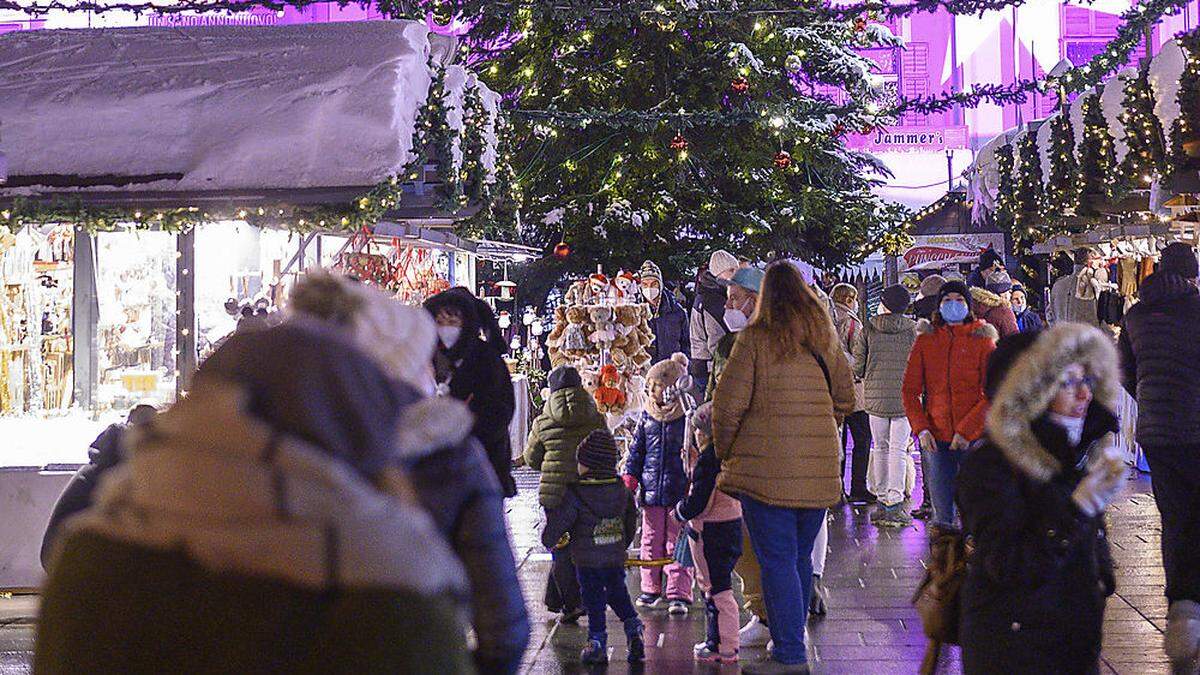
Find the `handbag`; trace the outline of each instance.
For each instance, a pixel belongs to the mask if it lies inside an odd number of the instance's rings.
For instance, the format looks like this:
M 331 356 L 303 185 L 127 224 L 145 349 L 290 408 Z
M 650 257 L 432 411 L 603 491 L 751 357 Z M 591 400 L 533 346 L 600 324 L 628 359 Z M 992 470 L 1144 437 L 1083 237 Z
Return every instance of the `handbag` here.
M 967 574 L 967 563 L 973 550 L 972 540 L 956 527 L 930 526 L 930 561 L 923 580 L 917 589 L 912 601 L 922 622 L 923 631 L 929 641 L 920 671 L 924 675 L 930 675 L 936 671 L 942 644 L 959 644 L 960 593 Z

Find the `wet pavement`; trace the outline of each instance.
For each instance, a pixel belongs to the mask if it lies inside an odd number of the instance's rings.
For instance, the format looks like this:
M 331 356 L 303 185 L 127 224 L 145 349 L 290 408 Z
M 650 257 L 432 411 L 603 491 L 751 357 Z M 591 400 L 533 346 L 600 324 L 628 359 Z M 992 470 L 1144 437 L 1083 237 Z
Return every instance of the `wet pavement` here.
M 809 623 L 810 660 L 814 673 L 880 675 L 916 673 L 926 647 L 919 620 L 909 601 L 922 573 L 926 553 L 924 523 L 900 530 L 880 530 L 868 523 L 869 509 L 844 506 L 831 511 L 830 548 L 824 582 L 829 590 L 829 616 Z M 1106 616 L 1102 672 L 1135 675 L 1170 673 L 1160 642 L 1166 613 L 1159 548 L 1160 526 L 1147 477 L 1133 473 L 1125 494 L 1109 511 L 1110 538 L 1117 564 L 1118 593 L 1110 600 Z M 537 537 L 540 515 L 536 502 L 536 474 L 522 470 L 517 476 L 522 493 L 508 503 L 508 516 L 522 584 L 533 620 L 533 634 L 523 667 L 526 673 L 630 672 L 624 661 L 625 646 L 618 622 L 610 615 L 611 665 L 606 669 L 584 669 L 577 658 L 585 640 L 586 618 L 577 625 L 559 625 L 540 602 L 550 560 Z M 739 672 L 732 664 L 719 669 L 693 665 L 692 645 L 704 638 L 704 615 L 698 604 L 687 617 L 668 617 L 665 609 L 641 610 L 646 625 L 647 661 L 640 673 Z M 36 597 L 0 598 L 0 675 L 29 673 L 36 611 Z M 942 656 L 939 672 L 960 673 L 956 648 L 950 646 Z M 743 663 L 763 656 L 762 649 L 743 649 Z M 636 594 L 636 574 L 629 574 L 631 592 Z

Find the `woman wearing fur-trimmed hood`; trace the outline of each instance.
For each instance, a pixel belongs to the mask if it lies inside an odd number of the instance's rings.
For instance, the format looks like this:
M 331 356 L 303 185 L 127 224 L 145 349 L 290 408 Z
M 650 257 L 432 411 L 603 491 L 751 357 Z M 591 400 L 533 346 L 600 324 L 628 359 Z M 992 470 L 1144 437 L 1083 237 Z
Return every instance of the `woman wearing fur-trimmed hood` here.
M 1098 673 L 1105 599 L 1116 587 L 1102 514 L 1124 484 L 1124 464 L 1110 444 L 1119 424 L 1113 411 L 1119 384 L 1116 352 L 1111 340 L 1095 328 L 1066 322 L 1040 334 L 1027 332 L 1003 340 L 988 362 L 987 391 L 991 401 L 985 443 L 965 459 L 959 475 L 958 500 L 965 531 L 975 542 L 961 596 L 961 638 L 964 673 Z

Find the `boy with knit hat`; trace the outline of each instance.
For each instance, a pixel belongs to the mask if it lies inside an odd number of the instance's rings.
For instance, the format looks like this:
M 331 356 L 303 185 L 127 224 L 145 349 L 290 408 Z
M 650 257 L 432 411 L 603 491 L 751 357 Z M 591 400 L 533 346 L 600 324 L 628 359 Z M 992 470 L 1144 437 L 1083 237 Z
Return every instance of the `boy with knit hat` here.
M 568 487 L 560 504 L 547 512 L 547 520 L 542 537 L 543 544 L 552 549 L 566 548 L 576 566 L 584 605 L 588 616 L 588 644 L 580 656 L 584 664 L 607 663 L 606 607 L 611 607 L 623 623 L 628 642 L 628 662 L 644 661 L 643 626 L 625 586 L 625 552 L 636 530 L 637 509 L 632 494 L 623 488 L 615 470 L 619 454 L 614 438 L 605 428 L 590 432 L 576 450 L 579 481 Z

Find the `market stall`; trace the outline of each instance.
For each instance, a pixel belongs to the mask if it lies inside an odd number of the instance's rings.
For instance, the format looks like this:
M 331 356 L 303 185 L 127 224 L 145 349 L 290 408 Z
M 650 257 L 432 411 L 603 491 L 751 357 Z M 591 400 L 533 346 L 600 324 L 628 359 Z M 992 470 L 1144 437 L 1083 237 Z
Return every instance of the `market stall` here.
M 359 242 L 370 242 L 369 255 L 385 250 L 401 299 L 412 302 L 447 284 L 475 285 L 472 247 L 444 230 L 480 208 L 466 199 L 470 185 L 491 185 L 496 181 L 498 98 L 463 68 L 442 63 L 454 51 L 452 38 L 431 35 L 424 23 L 383 21 L 296 26 L 44 31 L 0 35 L 0 140 L 8 167 L 0 196 L 0 433 L 7 440 L 0 458 L 0 501 L 14 489 L 12 470 L 47 476 L 86 460 L 87 446 L 99 431 L 140 401 L 167 404 L 183 391 L 200 358 L 235 325 L 238 312 L 247 304 L 270 312 L 283 300 L 295 276 L 312 267 L 345 265 Z M 0 566 L 0 586 L 34 586 L 39 574 L 35 560 Z M 50 505 L 39 501 L 5 515 L 11 524 L 43 521 Z M 450 152 L 432 143 L 426 130 L 440 115 L 450 132 Z

